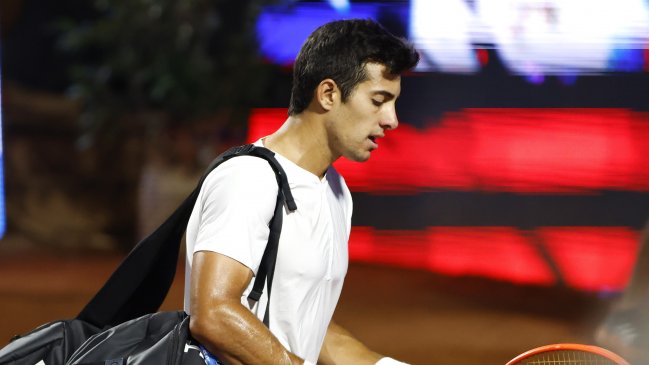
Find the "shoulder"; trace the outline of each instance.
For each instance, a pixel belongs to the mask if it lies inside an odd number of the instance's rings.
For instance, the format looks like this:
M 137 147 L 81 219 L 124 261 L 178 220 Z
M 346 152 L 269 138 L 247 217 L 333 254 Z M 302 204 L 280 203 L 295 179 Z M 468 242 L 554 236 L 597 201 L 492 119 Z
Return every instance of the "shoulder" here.
M 274 199 L 278 191 L 277 181 L 273 169 L 267 161 L 261 158 L 252 156 L 238 156 L 225 161 L 208 174 L 203 184 L 202 191 L 204 195 L 211 195 L 217 193 L 225 198 L 232 197 L 253 199 L 265 196 Z
M 206 183 L 213 183 L 216 181 L 227 181 L 230 183 L 245 183 L 243 184 L 253 183 L 257 184 L 276 181 L 275 173 L 269 163 L 265 160 L 261 158 L 252 156 L 238 156 L 230 159 L 222 163 L 209 173 L 206 179 Z

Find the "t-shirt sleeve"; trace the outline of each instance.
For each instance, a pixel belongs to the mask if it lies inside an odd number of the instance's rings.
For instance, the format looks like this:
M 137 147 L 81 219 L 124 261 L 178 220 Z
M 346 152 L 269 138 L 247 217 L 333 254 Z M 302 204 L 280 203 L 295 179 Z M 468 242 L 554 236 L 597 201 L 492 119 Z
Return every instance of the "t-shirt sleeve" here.
M 213 251 L 227 256 L 238 261 L 252 270 L 256 275 L 269 235 L 269 223 L 273 215 L 278 192 L 278 188 L 274 172 L 266 161 L 256 157 L 242 156 L 233 158 L 223 163 L 209 174 L 203 185 L 197 202 L 201 204 L 197 235 L 194 251 Z

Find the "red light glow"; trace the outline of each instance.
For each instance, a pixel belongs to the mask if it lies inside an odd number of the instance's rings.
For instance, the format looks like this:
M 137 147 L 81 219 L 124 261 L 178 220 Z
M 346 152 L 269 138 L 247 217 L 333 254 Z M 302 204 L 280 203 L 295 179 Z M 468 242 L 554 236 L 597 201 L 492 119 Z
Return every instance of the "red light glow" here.
M 621 228 L 579 227 L 546 227 L 538 230 L 539 234 L 563 275 L 566 285 L 586 290 L 609 289 L 621 289 L 625 284 L 633 269 L 638 247 L 637 241 L 638 233 L 629 229 Z
M 620 290 L 625 287 L 635 262 L 638 233 L 625 227 L 548 227 L 529 232 L 524 232 L 511 227 L 434 227 L 419 231 L 393 231 L 377 230 L 370 227 L 354 227 L 350 238 L 349 249 L 350 259 L 356 261 L 380 263 L 410 268 L 423 269 L 450 276 L 478 276 L 521 284 L 544 285 L 553 285 L 560 281 L 572 288 L 586 291 L 609 290 Z M 545 250 L 549 255 L 551 262 L 547 261 L 540 250 Z M 556 266 L 560 277 L 556 277 L 551 266 Z
M 435 126 L 420 130 L 403 123 L 379 142 L 380 147 L 365 164 L 341 159 L 335 163 L 352 191 L 380 194 L 409 194 L 439 190 L 528 193 L 585 194 L 603 190 L 649 191 L 649 114 L 620 109 L 468 109 L 448 114 Z M 411 231 L 379 230 L 369 227 L 353 227 L 349 247 L 350 258 L 356 261 L 373 262 L 427 270 L 451 276 L 480 276 L 522 284 L 553 285 L 560 282 L 581 291 L 621 290 L 626 284 L 636 260 L 638 232 L 625 227 L 545 227 L 530 231 L 522 231 L 512 227 L 435 227 Z M 251 116 L 248 140 L 252 142 L 275 131 L 286 120 L 287 109 L 257 109 Z
M 340 159 L 335 164 L 353 191 L 398 194 L 437 190 L 488 191 L 505 191 L 525 193 L 586 193 L 601 189 L 643 191 L 649 191 L 649 159 L 643 157 L 649 154 L 649 114 L 620 109 L 467 109 L 456 113 L 447 113 L 438 125 L 422 131 L 403 123 L 383 140 L 368 162 L 358 163 Z M 249 140 L 253 141 L 270 133 L 279 127 L 286 117 L 286 109 L 256 109 L 250 120 Z

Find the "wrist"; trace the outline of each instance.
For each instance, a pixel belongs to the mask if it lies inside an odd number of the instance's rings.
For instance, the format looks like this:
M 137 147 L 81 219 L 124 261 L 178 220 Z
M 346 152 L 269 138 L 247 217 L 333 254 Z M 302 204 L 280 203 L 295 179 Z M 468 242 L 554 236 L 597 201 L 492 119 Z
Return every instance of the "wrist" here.
M 382 357 L 378 362 L 377 361 L 375 365 L 408 365 L 407 363 L 401 362 L 396 360 L 389 357 Z

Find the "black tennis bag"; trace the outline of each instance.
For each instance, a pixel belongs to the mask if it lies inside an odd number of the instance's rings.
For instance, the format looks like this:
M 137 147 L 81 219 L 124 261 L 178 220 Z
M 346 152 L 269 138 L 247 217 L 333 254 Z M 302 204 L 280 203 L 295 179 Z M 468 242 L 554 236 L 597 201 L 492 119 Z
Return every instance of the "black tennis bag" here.
M 102 330 L 98 327 L 79 319 L 70 319 L 51 322 L 43 325 L 24 335 L 14 337 L 10 343 L 0 350 L 0 364 L 22 365 L 65 364 L 65 362 L 77 348 L 91 336 Z
M 204 356 L 197 342 L 193 340 L 189 334 L 189 317 L 182 311 L 169 311 L 148 314 L 126 322 L 90 337 L 71 356 L 65 364 L 92 365 L 123 365 L 162 364 L 205 365 Z
M 265 282 L 270 297 L 274 270 L 282 222 L 282 209 L 286 206 L 291 211 L 297 209 L 291 193 L 286 175 L 270 150 L 252 145 L 244 145 L 227 150 L 212 162 L 194 190 L 167 220 L 151 234 L 137 244 L 93 298 L 74 319 L 50 322 L 22 336 L 17 336 L 6 346 L 0 350 L 0 365 L 202 365 L 206 363 L 199 345 L 189 334 L 189 316 L 182 311 L 157 312 L 168 292 L 174 278 L 181 239 L 202 185 L 208 173 L 224 161 L 237 156 L 248 155 L 265 159 L 274 170 L 279 188 L 274 214 L 270 222 L 269 238 L 249 299 L 258 301 L 261 296 Z M 268 326 L 269 309 L 267 305 L 263 322 Z

